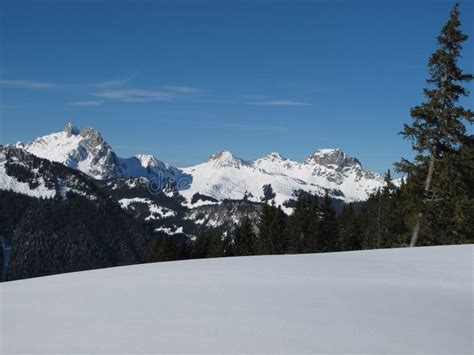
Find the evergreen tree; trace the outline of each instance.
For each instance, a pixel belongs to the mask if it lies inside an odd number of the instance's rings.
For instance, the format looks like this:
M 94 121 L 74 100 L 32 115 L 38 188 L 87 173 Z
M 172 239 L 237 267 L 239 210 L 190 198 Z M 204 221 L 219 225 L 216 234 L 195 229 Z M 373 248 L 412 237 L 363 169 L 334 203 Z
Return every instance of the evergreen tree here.
M 235 254 L 239 256 L 250 255 L 256 254 L 256 238 L 253 225 L 251 221 L 248 217 L 244 217 L 241 222 L 237 227 L 235 231 L 234 244 L 235 249 Z
M 272 184 L 267 184 L 263 186 L 263 197 L 261 198 L 262 202 L 267 202 L 273 200 L 276 196 L 271 185 Z
M 320 212 L 321 217 L 319 223 L 319 239 L 317 245 L 317 250 L 323 252 L 328 252 L 337 251 L 339 248 L 338 234 L 337 227 L 336 214 L 333 208 L 332 208 L 330 199 L 328 193 L 326 192 L 321 205 Z
M 3 276 L 4 258 L 4 253 L 3 244 L 1 238 L 0 239 L 0 282 L 5 281 L 3 280 Z
M 437 164 L 440 168 L 436 183 L 433 186 L 433 197 L 430 203 L 433 208 L 425 212 L 426 219 L 430 222 L 425 225 L 425 237 L 422 244 L 427 245 L 468 243 L 474 241 L 474 227 L 473 223 L 474 215 L 474 137 L 467 137 L 460 150 L 447 153 Z
M 468 95 L 468 90 L 461 86 L 462 82 L 470 82 L 474 76 L 464 73 L 458 66 L 458 59 L 461 55 L 462 43 L 468 39 L 467 35 L 463 34 L 460 28 L 461 24 L 459 20 L 459 3 L 456 3 L 451 11 L 449 20 L 443 27 L 441 33 L 437 39 L 439 47 L 431 56 L 428 63 L 430 78 L 426 81 L 435 87 L 424 90 L 426 101 L 422 104 L 411 109 L 411 114 L 413 121 L 411 125 L 405 124 L 401 135 L 412 140 L 412 147 L 418 154 L 413 164 L 405 160 L 398 164 L 398 169 L 414 175 L 416 169 L 425 176 L 421 197 L 417 207 L 418 211 L 414 225 L 410 245 L 415 247 L 421 230 L 424 226 L 427 212 L 436 207 L 431 201 L 436 198 L 433 194 L 433 181 L 436 177 L 437 163 L 448 153 L 457 150 L 466 136 L 465 120 L 469 123 L 474 122 L 474 116 L 472 112 L 458 104 L 460 97 Z
M 225 255 L 224 250 L 224 245 L 222 236 L 220 232 L 215 232 L 210 234 L 210 235 L 209 247 L 207 257 L 221 257 Z
M 274 201 L 271 205 L 264 204 L 258 223 L 258 250 L 259 254 L 278 254 L 285 253 L 288 248 L 285 230 L 286 224 L 286 216 L 280 207 L 275 207 Z
M 388 227 L 390 223 L 390 217 L 391 195 L 394 187 L 392 182 L 391 173 L 389 169 L 384 177 L 384 185 L 381 191 L 378 192 L 378 203 L 377 226 L 377 248 L 384 247 L 390 244 L 388 241 Z
M 289 239 L 289 252 L 294 253 L 301 253 L 316 252 L 319 234 L 319 208 L 315 196 L 305 193 L 300 193 L 295 205 L 293 213 L 290 217 L 286 232 Z
M 209 254 L 211 242 L 211 237 L 207 234 L 203 234 L 199 236 L 198 236 L 195 241 L 192 250 L 192 258 L 207 258 Z
M 222 252 L 223 256 L 235 256 L 236 254 L 234 241 L 231 235 L 226 233 L 222 239 Z
M 362 249 L 363 233 L 357 216 L 354 211 L 353 204 L 345 204 L 343 209 L 338 219 L 338 231 L 340 246 L 340 250 L 358 250 Z

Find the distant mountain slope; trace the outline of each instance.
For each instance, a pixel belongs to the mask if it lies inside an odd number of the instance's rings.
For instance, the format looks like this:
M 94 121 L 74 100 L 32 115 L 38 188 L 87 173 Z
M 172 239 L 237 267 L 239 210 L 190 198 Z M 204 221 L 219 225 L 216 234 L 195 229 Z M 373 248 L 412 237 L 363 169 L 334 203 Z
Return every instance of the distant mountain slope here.
M 3 339 L 0 350 L 6 353 L 122 353 L 235 353 L 296 354 L 472 354 L 472 245 L 465 245 L 318 254 L 241 257 L 171 262 L 123 267 L 54 276 L 1 284 Z

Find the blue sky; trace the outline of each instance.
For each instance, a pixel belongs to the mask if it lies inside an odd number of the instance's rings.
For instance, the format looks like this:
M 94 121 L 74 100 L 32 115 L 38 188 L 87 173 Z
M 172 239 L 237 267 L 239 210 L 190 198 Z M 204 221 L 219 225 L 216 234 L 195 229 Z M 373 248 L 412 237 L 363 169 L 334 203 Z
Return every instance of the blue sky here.
M 383 172 L 402 156 L 411 157 L 410 144 L 397 135 L 404 122 L 409 122 L 409 108 L 420 103 L 427 73 L 426 61 L 436 46 L 435 39 L 448 16 L 453 1 L 431 0 L 395 1 L 66 1 L 19 1 L 0 2 L 0 144 L 27 141 L 37 136 L 60 130 L 70 120 L 79 127 L 92 126 L 99 130 L 121 157 L 147 152 L 180 167 L 205 161 L 212 152 L 226 148 L 244 159 L 253 159 L 273 151 L 296 160 L 303 160 L 317 148 L 338 147 L 360 159 L 367 169 Z M 463 30 L 473 36 L 473 0 L 461 3 Z M 474 72 L 472 38 L 465 46 L 461 65 L 467 72 Z M 464 101 L 472 109 L 472 101 Z

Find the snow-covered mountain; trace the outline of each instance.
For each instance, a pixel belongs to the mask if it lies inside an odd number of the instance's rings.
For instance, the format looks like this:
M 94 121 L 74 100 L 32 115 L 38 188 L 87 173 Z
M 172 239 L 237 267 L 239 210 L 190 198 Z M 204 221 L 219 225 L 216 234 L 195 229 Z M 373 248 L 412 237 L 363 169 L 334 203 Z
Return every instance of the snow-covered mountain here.
M 104 180 L 118 178 L 147 177 L 151 179 L 168 179 L 174 177 L 177 172 L 176 169 L 158 160 L 154 157 L 150 155 L 139 155 L 129 158 L 119 158 L 113 151 L 111 147 L 103 138 L 100 133 L 90 127 L 86 127 L 81 131 L 72 124 L 68 123 L 63 131 L 40 137 L 25 145 L 25 150 L 41 158 L 47 159 L 51 161 L 59 162 L 69 167 L 77 169 L 81 171 L 95 179 Z
M 19 146 L 8 146 L 6 147 L 0 147 L 0 190 L 6 190 L 37 198 L 60 198 L 65 199 L 68 192 L 81 195 L 93 200 L 98 200 L 97 191 L 91 180 L 87 178 L 84 174 L 60 164 L 39 158 L 29 153 Z
M 286 212 L 291 212 L 291 205 L 301 191 L 308 192 L 321 196 L 328 193 L 332 199 L 342 202 L 362 201 L 383 185 L 383 178 L 378 174 L 364 170 L 359 160 L 337 149 L 318 149 L 303 162 L 299 162 L 288 159 L 277 153 L 272 153 L 262 158 L 251 161 L 239 158 L 228 151 L 215 152 L 206 162 L 186 168 L 177 168 L 161 161 L 150 155 L 139 155 L 129 158 L 121 158 L 116 155 L 111 147 L 96 130 L 88 127 L 80 130 L 70 123 L 62 131 L 41 137 L 23 146 L 26 151 L 39 157 L 60 163 L 83 172 L 96 180 L 109 181 L 113 185 L 114 181 L 126 180 L 133 185 L 137 181 L 154 183 L 151 193 L 164 193 L 179 194 L 185 198 L 184 205 L 190 208 L 219 203 L 224 200 L 245 200 L 253 202 L 261 202 L 273 198 L 277 204 L 283 206 Z M 139 197 L 143 198 L 148 196 L 126 196 L 130 198 Z
M 187 168 L 181 169 L 185 174 L 192 177 L 189 188 L 184 189 L 179 192 L 190 201 L 191 205 L 214 202 L 198 200 L 193 204 L 192 197 L 197 193 L 211 197 L 216 200 L 231 199 L 239 200 L 244 198 L 252 201 L 259 202 L 265 199 L 264 186 L 271 185 L 271 189 L 274 194 L 275 201 L 278 205 L 287 206 L 288 202 L 295 198 L 295 193 L 301 191 L 310 192 L 320 196 L 328 192 L 332 198 L 349 202 L 365 200 L 369 195 L 383 185 L 383 179 L 379 174 L 365 171 L 357 159 L 337 149 L 320 149 L 311 155 L 302 163 L 283 158 L 279 153 L 272 153 L 262 158 L 252 161 L 247 161 L 236 157 L 228 151 L 224 151 L 213 154 L 207 162 Z

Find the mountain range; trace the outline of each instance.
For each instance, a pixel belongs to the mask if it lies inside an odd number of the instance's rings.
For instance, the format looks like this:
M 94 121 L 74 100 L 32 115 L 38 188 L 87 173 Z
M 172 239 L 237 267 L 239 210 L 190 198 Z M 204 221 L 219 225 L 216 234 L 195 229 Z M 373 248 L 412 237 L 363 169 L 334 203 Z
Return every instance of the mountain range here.
M 230 222 L 237 222 L 240 215 L 255 212 L 259 204 L 273 200 L 289 214 L 299 193 L 306 192 L 321 196 L 327 193 L 336 204 L 366 200 L 370 194 L 383 186 L 385 180 L 377 173 L 364 170 L 359 160 L 338 149 L 318 149 L 303 162 L 294 161 L 274 152 L 255 160 L 244 160 L 225 150 L 212 154 L 208 160 L 197 165 L 183 168 L 173 166 L 150 155 L 138 155 L 127 158 L 120 158 L 97 130 L 87 127 L 81 130 L 69 122 L 62 131 L 39 137 L 29 142 L 5 146 L 0 154 L 0 188 L 38 197 L 53 197 L 58 193 L 64 193 L 64 189 L 73 189 L 61 178 L 62 192 L 57 190 L 58 183 L 51 185 L 45 183 L 51 176 L 43 176 L 29 162 L 28 155 L 54 162 L 83 173 L 85 178 L 93 180 L 97 186 L 119 203 L 122 208 L 147 221 L 155 221 L 157 229 L 170 233 L 181 233 L 184 220 L 196 225 L 215 227 Z M 30 164 L 31 176 L 35 176 L 34 183 L 21 182 L 6 171 L 5 165 L 9 160 L 11 168 L 12 158 L 16 164 L 26 167 Z M 15 151 L 7 160 L 5 150 Z

